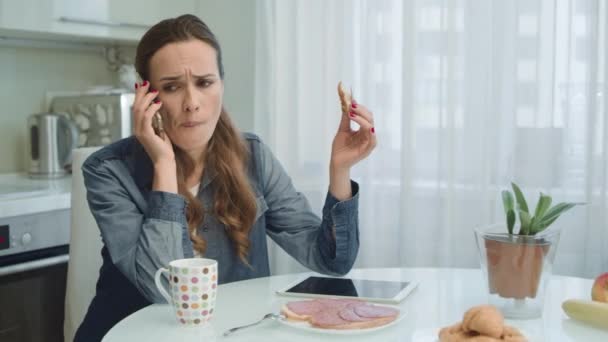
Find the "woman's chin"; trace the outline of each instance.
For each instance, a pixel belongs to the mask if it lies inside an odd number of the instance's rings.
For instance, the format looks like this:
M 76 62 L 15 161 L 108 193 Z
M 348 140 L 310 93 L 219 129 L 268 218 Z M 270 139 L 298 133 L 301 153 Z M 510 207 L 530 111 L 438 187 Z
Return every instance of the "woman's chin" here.
M 203 127 L 198 127 L 195 129 L 191 128 L 185 129 L 179 129 L 173 132 L 169 136 L 173 144 L 185 151 L 194 151 L 202 149 L 206 147 L 210 139 L 213 132 L 209 132 L 205 129 L 200 129 Z
M 173 139 L 173 144 L 175 145 L 182 150 L 187 152 L 190 151 L 195 151 L 204 149 L 207 146 L 209 139 L 201 139 L 201 136 L 196 137 L 196 139 L 184 139 L 183 135 L 180 139 L 174 140 Z

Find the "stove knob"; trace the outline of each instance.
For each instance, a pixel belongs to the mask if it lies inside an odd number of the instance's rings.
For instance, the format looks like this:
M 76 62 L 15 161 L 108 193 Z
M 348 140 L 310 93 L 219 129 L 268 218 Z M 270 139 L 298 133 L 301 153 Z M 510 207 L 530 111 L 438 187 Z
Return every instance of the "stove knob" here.
M 32 239 L 32 237 L 30 233 L 26 233 L 22 235 L 21 240 L 22 245 L 26 245 L 30 243 Z

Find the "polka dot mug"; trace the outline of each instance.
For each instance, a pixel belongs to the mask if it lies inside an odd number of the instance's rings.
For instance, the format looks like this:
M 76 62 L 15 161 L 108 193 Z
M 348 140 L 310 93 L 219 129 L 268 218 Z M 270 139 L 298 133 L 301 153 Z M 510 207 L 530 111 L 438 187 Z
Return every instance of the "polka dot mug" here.
M 211 259 L 199 258 L 189 258 L 171 261 L 168 268 L 160 268 L 155 275 L 155 283 L 160 292 L 167 301 L 172 306 L 178 322 L 183 325 L 188 326 L 199 326 L 210 320 L 215 308 L 217 289 L 218 267 L 217 261 Z M 169 291 L 167 291 L 161 280 L 161 274 L 166 273 L 169 281 Z

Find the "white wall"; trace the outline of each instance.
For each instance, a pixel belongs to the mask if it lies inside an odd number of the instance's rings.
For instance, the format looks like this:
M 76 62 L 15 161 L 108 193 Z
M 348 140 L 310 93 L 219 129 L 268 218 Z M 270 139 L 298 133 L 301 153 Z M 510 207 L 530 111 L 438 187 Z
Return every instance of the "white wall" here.
M 0 45 L 0 173 L 24 171 L 27 166 L 27 159 L 26 155 L 28 146 L 27 137 L 26 121 L 29 114 L 45 111 L 45 91 L 75 91 L 82 90 L 94 85 L 114 83 L 114 74 L 108 71 L 100 49 L 98 53 L 78 50 L 47 49 L 6 45 Z
M 224 102 L 229 112 L 239 128 L 245 131 L 252 131 L 254 126 L 253 110 L 254 104 L 254 96 L 255 40 L 255 1 L 247 0 L 201 0 L 199 17 L 205 22 L 216 35 L 222 46 L 225 72 L 225 95 Z

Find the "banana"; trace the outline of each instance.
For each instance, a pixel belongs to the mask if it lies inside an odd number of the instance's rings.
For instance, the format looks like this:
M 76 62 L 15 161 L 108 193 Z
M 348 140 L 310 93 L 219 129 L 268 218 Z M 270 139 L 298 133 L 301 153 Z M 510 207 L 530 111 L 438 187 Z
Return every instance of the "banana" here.
M 562 307 L 565 312 L 570 318 L 587 323 L 599 328 L 608 329 L 608 303 L 605 303 L 594 301 L 571 299 L 562 302 Z

